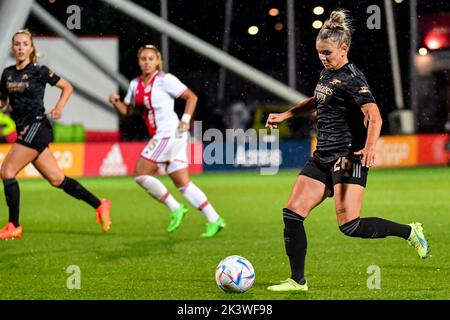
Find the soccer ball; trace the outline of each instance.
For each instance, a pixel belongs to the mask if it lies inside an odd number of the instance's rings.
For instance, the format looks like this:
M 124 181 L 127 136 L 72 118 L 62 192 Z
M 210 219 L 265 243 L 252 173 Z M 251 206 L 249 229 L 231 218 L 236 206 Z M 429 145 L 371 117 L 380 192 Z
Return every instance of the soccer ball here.
M 254 269 L 251 263 L 245 258 L 241 256 L 237 255 L 233 255 L 225 258 L 219 263 L 216 269 L 215 275 L 216 283 L 223 291 L 228 292 L 237 292 L 242 293 L 248 290 L 253 286 L 255 278 L 255 274 Z

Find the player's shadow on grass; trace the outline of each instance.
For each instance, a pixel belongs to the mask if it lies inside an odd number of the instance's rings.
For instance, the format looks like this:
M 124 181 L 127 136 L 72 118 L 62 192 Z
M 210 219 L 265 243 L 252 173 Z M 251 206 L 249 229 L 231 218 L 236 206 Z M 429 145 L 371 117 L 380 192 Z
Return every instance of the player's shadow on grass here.
M 116 248 L 108 250 L 104 248 L 97 253 L 100 259 L 104 261 L 112 261 L 122 259 L 126 259 L 141 258 L 149 256 L 153 256 L 156 258 L 159 256 L 177 255 L 181 251 L 175 248 L 180 244 L 186 245 L 191 242 L 195 242 L 196 241 L 183 238 L 181 239 L 170 238 L 165 235 L 160 236 L 151 236 L 146 240 L 137 241 L 131 242 L 126 239 Z
M 102 232 L 100 231 L 96 232 L 94 231 L 90 232 L 90 231 L 70 230 L 61 230 L 53 229 L 55 230 L 39 229 L 30 229 L 25 232 L 28 234 L 55 234 L 74 235 L 95 236 L 104 236 Z M 107 235 L 109 236 L 113 236 L 114 234 L 112 233 Z

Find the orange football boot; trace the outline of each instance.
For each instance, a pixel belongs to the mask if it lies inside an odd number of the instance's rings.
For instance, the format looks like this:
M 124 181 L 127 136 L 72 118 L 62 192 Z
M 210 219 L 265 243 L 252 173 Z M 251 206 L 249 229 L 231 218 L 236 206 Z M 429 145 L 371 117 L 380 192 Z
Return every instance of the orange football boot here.
M 97 213 L 96 220 L 97 224 L 101 225 L 102 227 L 102 231 L 106 233 L 109 229 L 112 222 L 110 215 L 110 211 L 112 206 L 110 201 L 107 199 L 99 199 L 101 203 L 101 205 L 96 209 Z
M 9 222 L 4 228 L 0 230 L 0 239 L 3 240 L 14 239 L 23 237 L 22 236 L 22 226 L 20 225 L 17 227 L 16 228 L 12 222 Z

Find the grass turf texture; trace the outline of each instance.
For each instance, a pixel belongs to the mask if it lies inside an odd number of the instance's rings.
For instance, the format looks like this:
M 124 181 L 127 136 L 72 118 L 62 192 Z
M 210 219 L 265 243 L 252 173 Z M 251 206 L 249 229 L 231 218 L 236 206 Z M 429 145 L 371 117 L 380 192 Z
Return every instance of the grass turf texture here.
M 79 180 L 97 195 L 111 199 L 113 203 L 113 223 L 109 232 L 104 235 L 95 223 L 95 211 L 85 204 L 48 185 L 46 181 L 21 180 L 21 222 L 24 229 L 23 239 L 0 242 L 0 299 L 221 299 L 234 300 L 268 299 L 448 299 L 450 295 L 450 283 L 446 275 L 449 271 L 450 247 L 450 167 L 392 170 L 371 170 L 365 196 L 362 216 L 377 216 L 403 223 L 418 221 L 423 222 L 431 247 L 432 259 L 421 260 L 413 248 L 400 238 L 369 240 L 346 237 L 338 231 L 332 199 L 328 199 L 313 211 L 305 223 L 308 239 L 306 274 L 310 290 L 306 293 L 273 293 L 266 290 L 267 285 L 275 284 L 289 276 L 289 263 L 284 251 L 282 210 L 298 172 L 282 172 L 274 176 L 261 176 L 255 173 L 218 173 L 192 177 L 196 184 L 204 190 L 211 202 L 227 221 L 227 228 L 211 239 L 204 239 L 199 236 L 205 229 L 205 219 L 198 211 L 188 205 L 189 211 L 181 227 L 170 236 L 165 231 L 169 221 L 169 212 L 165 207 L 151 198 L 129 178 L 96 178 Z M 244 255 L 253 265 L 257 274 L 254 288 L 243 294 L 227 294 L 217 288 L 214 277 L 215 268 L 221 259 L 232 254 Z M 71 274 L 66 272 L 69 265 L 79 266 L 81 273 L 81 290 L 69 290 L 66 285 Z M 368 268 L 372 265 L 379 266 L 381 274 L 381 290 L 367 289 Z M 187 203 L 166 176 L 161 179 L 177 199 Z M 7 207 L 3 199 L 0 204 L 0 224 L 6 224 Z

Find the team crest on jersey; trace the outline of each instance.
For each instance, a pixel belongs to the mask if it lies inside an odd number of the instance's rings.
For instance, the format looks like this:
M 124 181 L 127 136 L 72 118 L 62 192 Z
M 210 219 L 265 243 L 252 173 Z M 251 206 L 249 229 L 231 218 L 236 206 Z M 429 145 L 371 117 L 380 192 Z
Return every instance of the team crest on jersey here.
M 366 86 L 362 87 L 361 87 L 359 91 L 357 92 L 361 94 L 362 93 L 370 93 L 370 91 L 368 87 Z
M 12 77 L 10 74 L 7 79 L 7 81 L 12 81 Z
M 29 78 L 28 74 L 24 74 L 22 77 L 22 81 L 26 80 L 30 79 Z
M 342 81 L 335 78 L 331 81 L 331 84 L 337 85 L 335 84 L 340 84 Z
M 152 89 L 152 87 L 153 86 L 149 85 L 145 87 L 144 90 L 145 93 L 149 93 Z

